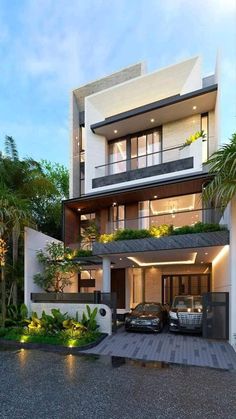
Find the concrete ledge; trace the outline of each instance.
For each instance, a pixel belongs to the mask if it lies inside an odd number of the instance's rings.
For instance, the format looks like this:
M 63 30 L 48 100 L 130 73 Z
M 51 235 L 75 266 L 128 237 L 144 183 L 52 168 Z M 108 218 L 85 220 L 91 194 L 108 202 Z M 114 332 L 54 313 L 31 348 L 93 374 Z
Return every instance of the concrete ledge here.
M 93 255 L 102 255 L 126 253 L 145 252 L 151 251 L 194 248 L 217 246 L 223 246 L 229 244 L 229 231 L 219 231 L 217 232 L 194 233 L 192 234 L 176 235 L 157 238 L 148 238 L 131 240 L 115 241 L 107 243 L 101 243 L 95 242 L 93 246 Z
M 133 170 L 129 170 L 121 173 L 109 175 L 93 179 L 92 182 L 92 188 L 96 188 L 115 184 L 144 178 L 149 177 L 157 176 L 169 173 L 178 172 L 184 170 L 193 168 L 193 157 L 189 157 L 174 161 L 162 163 L 157 165 L 147 167 Z

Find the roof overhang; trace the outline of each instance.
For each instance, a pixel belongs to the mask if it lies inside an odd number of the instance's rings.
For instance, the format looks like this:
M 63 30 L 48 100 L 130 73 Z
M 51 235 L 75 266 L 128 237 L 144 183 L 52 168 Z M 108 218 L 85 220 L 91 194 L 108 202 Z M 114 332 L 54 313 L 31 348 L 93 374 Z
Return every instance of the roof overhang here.
M 63 201 L 64 207 L 69 208 L 75 211 L 79 210 L 81 214 L 88 212 L 93 212 L 110 206 L 115 202 L 118 204 L 129 204 L 129 203 L 153 199 L 153 197 L 157 195 L 159 199 L 168 197 L 201 192 L 202 189 L 202 185 L 210 180 L 208 173 L 202 172 L 193 176 L 182 176 L 177 179 L 170 178 L 170 179 L 158 182 L 154 182 L 142 185 L 143 186 L 137 185 L 130 187 L 91 194 Z
M 154 126 L 159 126 L 165 123 L 177 120 L 197 114 L 201 114 L 213 110 L 215 107 L 217 91 L 217 84 L 216 84 L 197 90 L 193 92 L 181 95 L 180 94 L 173 96 L 121 113 L 105 118 L 104 120 L 91 125 L 91 130 L 96 134 L 105 136 L 106 138 L 110 140 L 122 137 L 129 134 L 150 129 Z M 192 108 L 196 106 L 196 110 Z

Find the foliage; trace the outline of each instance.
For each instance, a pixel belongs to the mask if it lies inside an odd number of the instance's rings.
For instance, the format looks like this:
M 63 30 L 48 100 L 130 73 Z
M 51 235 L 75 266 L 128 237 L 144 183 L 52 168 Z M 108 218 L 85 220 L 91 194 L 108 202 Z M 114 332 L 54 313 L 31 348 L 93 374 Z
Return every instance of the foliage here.
M 95 309 L 91 311 L 91 309 L 89 305 L 86 305 L 87 313 L 83 312 L 82 319 L 81 323 L 82 323 L 83 327 L 84 325 L 88 331 L 94 331 L 99 327 L 96 321 L 96 316 L 98 311 L 97 307 L 93 308 Z
M 23 323 L 19 320 L 14 323 L 12 327 L 4 328 L 0 328 L 0 337 L 11 340 L 15 340 L 23 342 L 32 342 L 58 344 L 62 344 L 68 346 L 81 346 L 94 341 L 100 336 L 96 320 L 97 308 L 91 311 L 90 307 L 87 305 L 87 314 L 83 313 L 81 321 L 78 320 L 78 314 L 76 314 L 76 318 L 72 318 L 67 315 L 67 313 L 61 313 L 59 309 L 52 309 L 50 316 L 43 311 L 40 319 L 36 313 L 33 313 L 29 319 L 25 319 Z M 24 307 L 22 307 L 22 316 L 26 313 Z
M 165 236 L 175 235 L 180 234 L 188 234 L 202 232 L 218 231 L 225 228 L 217 224 L 207 224 L 199 222 L 192 226 L 183 226 L 179 228 L 173 228 L 173 226 L 165 224 L 158 226 L 153 225 L 149 229 L 137 230 L 133 230 L 129 229 L 119 230 L 114 233 L 101 235 L 99 239 L 99 243 L 107 243 L 112 241 L 127 240 L 146 238 L 157 238 Z
M 204 138 L 203 139 L 207 136 L 206 135 L 202 129 L 201 131 L 197 131 L 197 132 L 189 136 L 180 148 L 180 150 L 188 146 L 200 138 Z
M 236 194 L 236 133 L 234 133 L 231 138 L 229 143 L 222 146 L 214 153 L 210 156 L 208 160 L 205 164 L 209 167 L 209 173 L 215 176 L 213 179 L 206 187 L 203 192 L 203 198 L 206 202 L 213 201 L 215 207 L 220 207 L 224 209 Z
M 25 304 L 18 305 L 18 306 L 12 304 L 7 307 L 7 317 L 5 321 L 5 324 L 7 327 L 12 326 L 22 325 L 22 326 L 27 324 L 28 310 Z
M 0 267 L 4 267 L 5 265 L 6 259 L 7 247 L 6 242 L 5 240 L 0 238 Z
M 98 239 L 99 233 L 99 231 L 97 223 L 94 221 L 89 221 L 88 225 L 84 230 L 80 238 L 81 244 L 81 245 L 85 251 L 86 250 L 91 247 L 91 243 L 97 239 Z
M 76 251 L 74 255 L 74 257 L 88 257 L 92 256 L 93 252 L 92 254 L 92 250 L 80 249 L 76 250 Z
M 65 249 L 62 243 L 51 242 L 46 245 L 45 250 L 46 251 L 40 250 L 37 253 L 37 258 L 40 263 L 43 267 L 43 273 L 37 273 L 34 277 L 34 282 L 43 289 L 48 292 L 63 292 L 65 287 L 72 284 L 71 280 L 74 274 L 80 269 L 79 264 L 74 262 L 68 257 L 70 253 L 69 249 Z
M 184 226 L 174 229 L 172 233 L 173 235 L 190 234 L 208 232 L 212 232 L 216 231 L 225 230 L 225 227 L 218 224 L 214 224 L 198 222 L 192 226 Z
M 164 225 L 156 226 L 154 225 L 150 227 L 149 231 L 152 237 L 156 237 L 156 238 L 164 236 L 171 235 L 173 231 L 173 227 L 172 225 L 162 224 Z

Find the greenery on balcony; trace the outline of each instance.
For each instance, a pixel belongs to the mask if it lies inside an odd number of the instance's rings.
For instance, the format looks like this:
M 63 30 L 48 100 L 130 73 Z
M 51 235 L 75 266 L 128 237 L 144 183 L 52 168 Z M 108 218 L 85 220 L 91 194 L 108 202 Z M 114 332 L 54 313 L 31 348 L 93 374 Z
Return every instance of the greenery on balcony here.
M 203 140 L 206 136 L 205 132 L 202 129 L 201 131 L 197 131 L 197 132 L 189 136 L 180 148 L 181 149 L 182 149 L 188 146 L 200 138 L 203 138 Z
M 186 234 L 191 234 L 207 232 L 211 232 L 225 230 L 226 228 L 218 224 L 211 224 L 198 222 L 192 226 L 187 225 L 177 228 L 175 228 L 171 225 L 164 224 L 159 226 L 153 226 L 148 229 L 140 229 L 142 230 L 134 229 L 128 229 L 118 230 L 113 233 L 109 234 L 104 234 L 100 236 L 99 241 L 101 243 L 106 243 L 114 241 L 127 240 L 147 238 L 159 238 L 165 236 L 177 235 Z

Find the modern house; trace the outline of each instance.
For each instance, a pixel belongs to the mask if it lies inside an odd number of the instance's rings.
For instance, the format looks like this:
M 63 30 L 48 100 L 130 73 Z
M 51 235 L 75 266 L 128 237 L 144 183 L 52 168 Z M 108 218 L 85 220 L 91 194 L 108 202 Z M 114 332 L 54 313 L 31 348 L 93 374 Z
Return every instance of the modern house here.
M 196 57 L 148 74 L 142 62 L 74 90 L 71 99 L 71 150 L 70 199 L 63 202 L 63 228 L 65 245 L 75 249 L 88 249 L 87 257 L 80 258 L 82 269 L 69 292 L 90 293 L 98 289 L 105 293 L 115 292 L 117 296 L 117 310 L 119 314 L 125 313 L 141 301 L 157 301 L 170 304 L 175 295 L 196 295 L 212 292 L 208 310 L 210 321 L 208 337 L 216 337 L 218 331 L 228 337 L 234 346 L 236 342 L 236 312 L 232 301 L 236 301 L 236 274 L 233 262 L 236 244 L 236 203 L 230 205 L 223 217 L 219 210 L 214 208 L 214 203 L 205 203 L 202 198 L 204 187 L 211 180 L 205 161 L 220 146 L 220 85 L 217 71 L 206 77 L 202 77 L 200 57 Z

